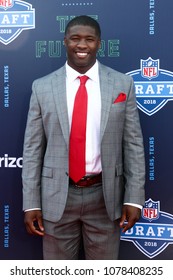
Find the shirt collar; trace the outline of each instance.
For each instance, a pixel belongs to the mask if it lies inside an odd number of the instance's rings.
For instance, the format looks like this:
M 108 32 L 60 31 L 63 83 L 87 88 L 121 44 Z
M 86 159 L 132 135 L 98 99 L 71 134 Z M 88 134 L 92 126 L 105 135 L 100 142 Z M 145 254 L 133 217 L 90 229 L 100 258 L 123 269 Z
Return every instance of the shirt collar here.
M 98 61 L 96 60 L 95 64 L 84 74 L 89 77 L 89 79 L 93 80 L 93 81 L 97 82 L 99 77 L 98 72 Z M 70 83 L 74 81 L 77 77 L 82 76 L 81 73 L 78 72 L 68 65 L 66 61 L 66 76 L 68 80 L 69 83 L 70 81 Z

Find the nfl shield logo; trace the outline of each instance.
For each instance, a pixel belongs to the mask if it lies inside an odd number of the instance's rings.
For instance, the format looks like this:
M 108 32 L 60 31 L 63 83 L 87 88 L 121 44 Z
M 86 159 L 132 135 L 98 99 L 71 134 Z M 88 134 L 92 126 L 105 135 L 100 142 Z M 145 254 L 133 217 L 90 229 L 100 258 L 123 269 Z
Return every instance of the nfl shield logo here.
M 0 0 L 0 16 L 1 20 L 0 25 L 0 29 L 3 28 L 3 32 L 0 33 L 0 43 L 7 45 L 17 38 L 21 33 L 21 32 L 25 30 L 34 29 L 35 27 L 35 9 L 32 8 L 32 5 L 24 1 L 18 0 Z
M 145 202 L 145 205 L 142 211 L 142 217 L 145 219 L 149 220 L 151 222 L 153 220 L 155 220 L 159 218 L 160 206 L 160 202 L 158 201 L 154 201 L 150 198 L 149 200 Z
M 158 77 L 159 73 L 159 59 L 155 60 L 154 60 L 150 57 L 146 60 L 142 60 L 141 58 L 141 74 L 143 78 L 148 78 L 150 80 L 154 78 Z
M 13 5 L 13 1 L 15 0 L 0 0 L 0 9 L 1 7 L 6 10 L 7 10 L 7 9 L 12 7 Z

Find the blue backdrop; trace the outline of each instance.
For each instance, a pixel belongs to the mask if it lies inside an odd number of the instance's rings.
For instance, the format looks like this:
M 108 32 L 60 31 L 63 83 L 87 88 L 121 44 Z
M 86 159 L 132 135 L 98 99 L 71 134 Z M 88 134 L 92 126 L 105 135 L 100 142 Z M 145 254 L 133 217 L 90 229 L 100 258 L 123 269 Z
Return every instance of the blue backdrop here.
M 31 85 L 33 80 L 55 70 L 64 64 L 66 55 L 63 43 L 64 30 L 67 23 L 74 16 L 84 14 L 92 16 L 99 21 L 102 31 L 102 44 L 98 54 L 98 59 L 103 63 L 117 70 L 132 76 L 135 80 L 137 103 L 139 110 L 144 138 L 146 158 L 147 177 L 146 182 L 146 202 L 142 212 L 142 217 L 135 227 L 121 236 L 120 259 L 173 259 L 172 245 L 173 241 L 173 192 L 172 188 L 173 174 L 173 166 L 172 162 L 173 154 L 172 144 L 173 140 L 172 122 L 173 102 L 173 56 L 172 52 L 173 42 L 172 32 L 173 20 L 172 14 L 173 4 L 172 0 L 129 0 L 72 0 L 53 0 L 49 1 L 37 0 L 32 1 L 8 0 L 1 0 L 0 5 L 0 151 L 0 259 L 42 259 L 41 244 L 41 239 L 29 236 L 26 232 L 23 224 L 21 175 L 23 139 L 31 90 Z

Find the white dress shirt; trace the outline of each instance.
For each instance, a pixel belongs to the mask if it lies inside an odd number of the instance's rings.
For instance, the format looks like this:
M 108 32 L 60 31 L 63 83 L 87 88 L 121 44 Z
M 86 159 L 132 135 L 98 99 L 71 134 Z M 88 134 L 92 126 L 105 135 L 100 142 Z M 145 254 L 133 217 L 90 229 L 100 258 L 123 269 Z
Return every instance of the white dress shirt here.
M 86 81 L 86 86 L 88 97 L 87 119 L 86 138 L 86 174 L 96 174 L 100 173 L 102 169 L 101 165 L 100 148 L 100 132 L 101 110 L 101 106 L 100 85 L 98 71 L 98 62 L 96 62 L 93 67 L 84 74 L 90 78 Z M 67 103 L 69 122 L 71 128 L 72 115 L 75 97 L 77 91 L 80 84 L 78 77 L 83 76 L 72 68 L 66 63 L 66 74 L 67 72 L 66 81 Z

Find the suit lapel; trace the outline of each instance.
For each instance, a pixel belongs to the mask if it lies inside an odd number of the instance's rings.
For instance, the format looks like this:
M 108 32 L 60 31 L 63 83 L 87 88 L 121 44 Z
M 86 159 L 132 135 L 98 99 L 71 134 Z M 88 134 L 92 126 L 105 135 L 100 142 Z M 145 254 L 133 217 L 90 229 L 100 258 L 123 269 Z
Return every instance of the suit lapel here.
M 99 64 L 100 85 L 101 95 L 101 128 L 100 126 L 101 133 L 101 140 L 102 140 L 108 119 L 109 114 L 112 102 L 112 101 L 113 81 L 110 76 L 108 71 L 107 70 L 103 65 Z
M 62 130 L 63 135 L 67 145 L 68 147 L 69 139 L 69 127 L 68 112 L 67 108 L 66 89 L 66 77 L 65 66 L 64 66 L 56 72 L 54 77 L 52 80 L 52 86 L 55 104 L 56 106 L 58 117 Z

